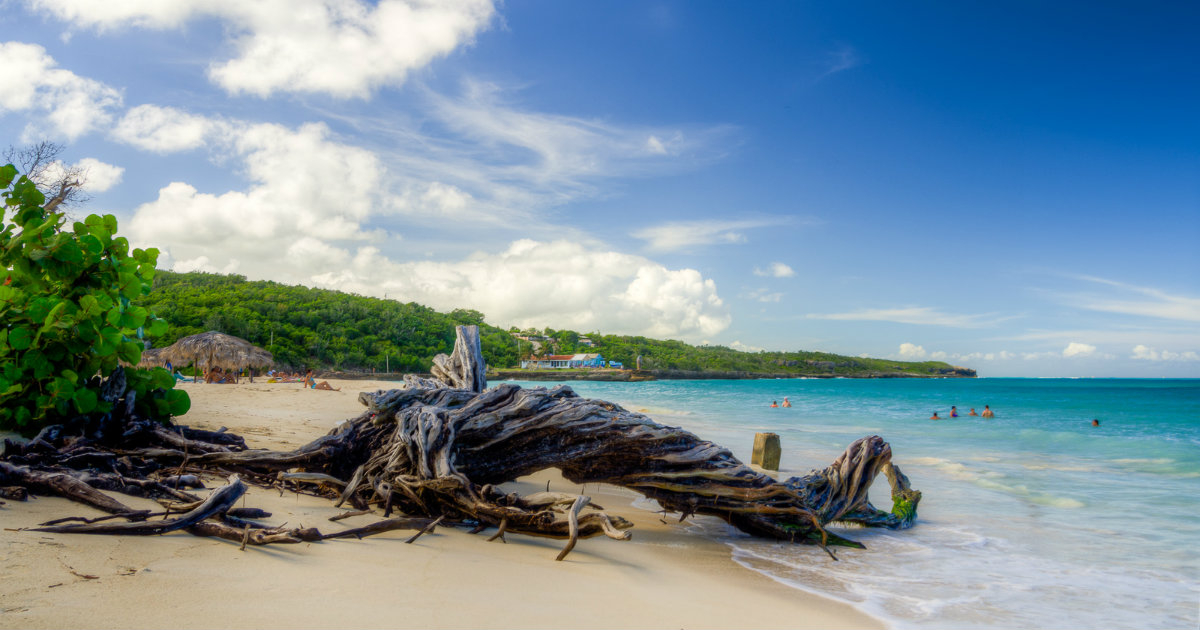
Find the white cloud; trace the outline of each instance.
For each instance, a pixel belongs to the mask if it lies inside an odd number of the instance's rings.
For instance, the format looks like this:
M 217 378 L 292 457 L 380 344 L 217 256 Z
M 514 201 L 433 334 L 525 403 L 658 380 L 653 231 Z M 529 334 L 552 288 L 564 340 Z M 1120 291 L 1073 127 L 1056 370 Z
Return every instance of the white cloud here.
M 41 46 L 16 42 L 2 42 L 0 46 L 0 115 L 9 112 L 32 112 L 42 116 L 41 120 L 27 127 L 21 135 L 22 142 L 30 142 L 45 136 L 73 140 L 109 123 L 112 117 L 111 110 L 120 106 L 122 99 L 118 91 L 98 81 L 81 77 L 69 71 L 57 67 L 57 63 Z
M 632 233 L 635 238 L 646 240 L 650 249 L 660 251 L 673 251 L 701 245 L 743 243 L 747 240 L 743 230 L 760 228 L 780 224 L 781 220 L 744 220 L 740 221 L 712 220 L 677 221 L 641 229 Z
M 1007 318 L 998 318 L 990 314 L 972 315 L 943 313 L 931 307 L 907 307 L 894 309 L 862 309 L 853 312 L 826 314 L 808 314 L 806 318 L 849 321 L 886 321 L 898 323 L 941 326 L 961 328 L 977 328 L 991 326 Z
M 1138 360 L 1159 361 L 1195 361 L 1200 360 L 1200 354 L 1194 351 L 1188 351 L 1176 352 L 1168 350 L 1164 350 L 1160 351 L 1154 348 L 1139 344 L 1133 348 L 1130 358 Z
M 197 148 L 204 145 L 215 135 L 230 135 L 233 126 L 214 119 L 193 115 L 179 109 L 152 105 L 140 105 L 127 111 L 111 133 L 114 139 L 143 150 L 159 153 L 168 153 Z
M 767 303 L 776 303 L 780 301 L 784 294 L 780 292 L 770 292 L 764 287 L 759 289 L 751 290 L 741 296 L 747 299 Z
M 598 330 L 665 337 L 701 338 L 723 331 L 731 322 L 713 282 L 691 269 L 672 270 L 639 256 L 593 250 L 575 242 L 519 240 L 498 254 L 478 253 L 458 262 L 423 261 L 398 263 L 387 259 L 374 247 L 361 247 L 342 273 L 321 278 L 329 288 L 414 301 L 442 310 L 465 307 L 483 311 L 491 322 L 522 327 L 547 325 L 578 330 Z
M 246 127 L 233 141 L 231 150 L 243 158 L 245 175 L 254 182 L 248 191 L 232 191 L 218 195 L 203 193 L 187 183 L 173 182 L 159 191 L 158 198 L 137 208 L 130 224 L 131 240 L 170 251 L 173 260 L 192 261 L 205 257 L 217 268 L 224 268 L 233 258 L 241 261 L 245 270 L 279 265 L 279 256 L 307 236 L 330 241 L 366 241 L 377 237 L 362 225 L 377 202 L 378 183 L 384 172 L 375 157 L 367 151 L 331 141 L 326 126 L 312 123 L 294 131 L 277 125 L 265 124 Z
M 1188 322 L 1200 322 L 1200 298 L 1191 296 L 1172 294 L 1156 288 L 1138 286 L 1102 278 L 1087 276 L 1079 276 L 1078 278 L 1092 283 L 1107 286 L 1114 290 L 1114 294 L 1101 295 L 1089 294 L 1069 294 L 1065 297 L 1066 301 L 1078 307 L 1090 310 Z
M 837 49 L 828 53 L 824 61 L 826 66 L 820 78 L 824 78 L 833 74 L 854 68 L 862 65 L 862 60 L 860 56 L 854 48 L 849 46 L 842 46 Z
M 918 359 L 926 357 L 926 350 L 921 346 L 906 342 L 901 344 L 899 348 L 899 356 L 908 359 Z
M 82 189 L 91 192 L 102 192 L 110 189 L 121 181 L 124 172 L 124 168 L 102 162 L 94 158 L 84 158 L 67 168 L 61 161 L 56 161 L 47 166 L 42 176 L 48 181 L 61 181 L 67 169 L 73 168 L 81 170 L 83 175 L 83 182 Z
M 121 28 L 178 29 L 188 22 L 212 17 L 222 22 L 229 39 L 223 49 L 232 50 L 232 58 L 210 65 L 209 78 L 230 93 L 266 97 L 276 92 L 321 93 L 341 97 L 365 97 L 378 87 L 403 83 L 409 73 L 466 44 L 490 23 L 495 11 L 491 0 L 445 0 L 437 2 L 414 0 L 380 0 L 377 4 L 358 0 L 224 0 L 127 0 L 99 3 L 89 0 L 28 0 L 33 7 L 76 26 L 104 32 Z
M 1062 354 L 1063 357 L 1084 357 L 1092 355 L 1096 352 L 1096 346 L 1078 342 L 1071 342 L 1063 349 Z
M 782 278 L 795 276 L 795 271 L 789 266 L 781 262 L 773 262 L 764 269 L 755 268 L 753 273 L 758 276 Z
M 739 351 L 753 353 L 762 352 L 766 349 L 758 346 L 748 345 L 736 340 L 726 345 L 731 349 Z

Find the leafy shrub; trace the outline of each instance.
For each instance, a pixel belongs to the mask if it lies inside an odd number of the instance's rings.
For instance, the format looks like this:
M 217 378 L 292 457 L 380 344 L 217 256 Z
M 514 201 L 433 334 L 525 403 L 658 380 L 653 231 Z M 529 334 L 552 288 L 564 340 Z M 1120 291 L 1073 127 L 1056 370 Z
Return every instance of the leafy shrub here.
M 105 414 L 115 405 L 101 396 L 102 377 L 112 374 L 121 361 L 135 366 L 141 358 L 143 338 L 165 334 L 168 324 L 131 301 L 150 291 L 158 250 L 130 250 L 126 238 L 116 236 L 117 220 L 111 215 L 91 215 L 67 229 L 65 216 L 46 203 L 45 196 L 12 165 L 0 166 L 0 189 L 4 200 L 3 227 L 0 231 L 0 429 L 16 430 L 27 434 L 80 415 Z M 186 413 L 191 404 L 186 392 L 174 389 L 175 379 L 166 369 L 128 369 L 126 396 L 134 391 L 135 413 L 160 420 Z

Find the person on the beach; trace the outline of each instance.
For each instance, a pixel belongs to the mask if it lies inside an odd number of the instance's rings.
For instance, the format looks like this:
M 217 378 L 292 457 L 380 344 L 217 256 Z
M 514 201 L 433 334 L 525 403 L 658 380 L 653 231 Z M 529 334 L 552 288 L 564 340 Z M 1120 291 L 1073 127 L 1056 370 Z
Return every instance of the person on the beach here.
M 994 413 L 987 404 L 985 406 L 984 410 L 982 413 L 982 418 L 994 418 Z
M 777 403 L 777 401 L 772 401 L 771 405 L 769 406 L 772 408 L 778 408 L 779 406 Z
M 792 406 L 792 405 L 787 397 L 784 397 L 782 405 L 782 407 L 787 408 L 793 407 Z
M 327 381 L 315 382 L 313 370 L 309 369 L 306 374 L 304 382 L 304 386 L 309 388 L 330 391 L 340 391 L 340 388 L 333 388 Z
M 941 419 L 936 411 L 935 411 L 931 417 L 929 418 L 932 420 L 939 420 Z
M 970 410 L 968 416 L 976 416 L 980 415 L 976 412 L 975 408 L 970 408 Z
M 950 417 L 952 418 L 956 418 L 958 417 L 958 413 L 956 408 L 957 407 L 952 405 L 950 412 Z

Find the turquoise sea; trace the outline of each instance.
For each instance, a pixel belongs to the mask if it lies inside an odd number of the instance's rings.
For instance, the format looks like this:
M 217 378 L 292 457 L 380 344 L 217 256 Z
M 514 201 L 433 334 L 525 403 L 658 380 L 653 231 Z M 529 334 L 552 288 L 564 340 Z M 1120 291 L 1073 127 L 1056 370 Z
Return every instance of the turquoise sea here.
M 1197 628 L 1200 618 L 1200 380 L 986 378 L 919 380 L 798 379 L 741 381 L 569 382 L 581 396 L 609 400 L 723 445 L 748 462 L 755 431 L 772 431 L 782 436 L 784 477 L 826 467 L 854 439 L 876 433 L 891 443 L 894 460 L 924 494 L 915 528 L 900 532 L 854 528 L 842 533 L 866 544 L 867 550 L 840 549 L 836 563 L 818 548 L 752 539 L 712 518 L 696 519 L 695 530 L 730 545 L 736 562 L 794 587 L 846 601 L 897 628 Z M 955 404 L 964 417 L 972 406 L 981 411 L 986 403 L 997 417 L 928 420 L 935 410 L 944 418 Z M 879 479 L 871 494 L 872 503 L 885 510 L 891 506 L 886 479 Z M 787 396 L 793 408 L 769 408 Z M 554 384 L 520 382 L 527 388 Z

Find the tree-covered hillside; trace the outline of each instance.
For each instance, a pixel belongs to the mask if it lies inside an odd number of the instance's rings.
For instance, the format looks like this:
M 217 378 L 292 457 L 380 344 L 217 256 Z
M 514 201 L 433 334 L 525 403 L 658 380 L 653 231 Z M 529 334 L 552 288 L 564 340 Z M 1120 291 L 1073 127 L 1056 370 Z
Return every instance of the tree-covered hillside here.
M 403 372 L 429 372 L 433 355 L 453 350 L 455 324 L 480 324 L 485 358 L 489 365 L 516 365 L 517 348 L 513 338 L 504 330 L 484 324 L 478 311 L 458 310 L 445 314 L 420 305 L 264 281 L 247 281 L 243 276 L 159 271 L 155 278 L 153 291 L 139 302 L 169 322 L 171 331 L 157 342 L 164 347 L 182 337 L 211 330 L 234 334 L 271 351 L 280 367 Z
M 887 374 L 933 375 L 949 373 L 953 368 L 942 362 L 913 363 L 845 356 L 818 352 L 744 352 L 721 346 L 693 346 L 680 341 L 591 333 L 589 347 L 579 332 L 563 330 L 505 330 L 483 323 L 484 315 L 476 311 L 460 309 L 447 314 L 420 305 L 263 281 L 248 281 L 242 276 L 158 271 L 151 294 L 139 302 L 170 323 L 170 332 L 159 339 L 158 345 L 166 345 L 188 335 L 215 330 L 239 336 L 274 353 L 278 366 L 356 371 L 428 372 L 434 355 L 448 352 L 453 348 L 455 324 L 480 324 L 484 356 L 490 368 L 516 368 L 521 357 L 528 357 L 536 347 L 539 354 L 601 353 L 605 359 L 619 361 L 631 369 L 641 355 L 643 369 L 653 370 L 842 375 Z M 517 333 L 535 342 L 516 338 Z

